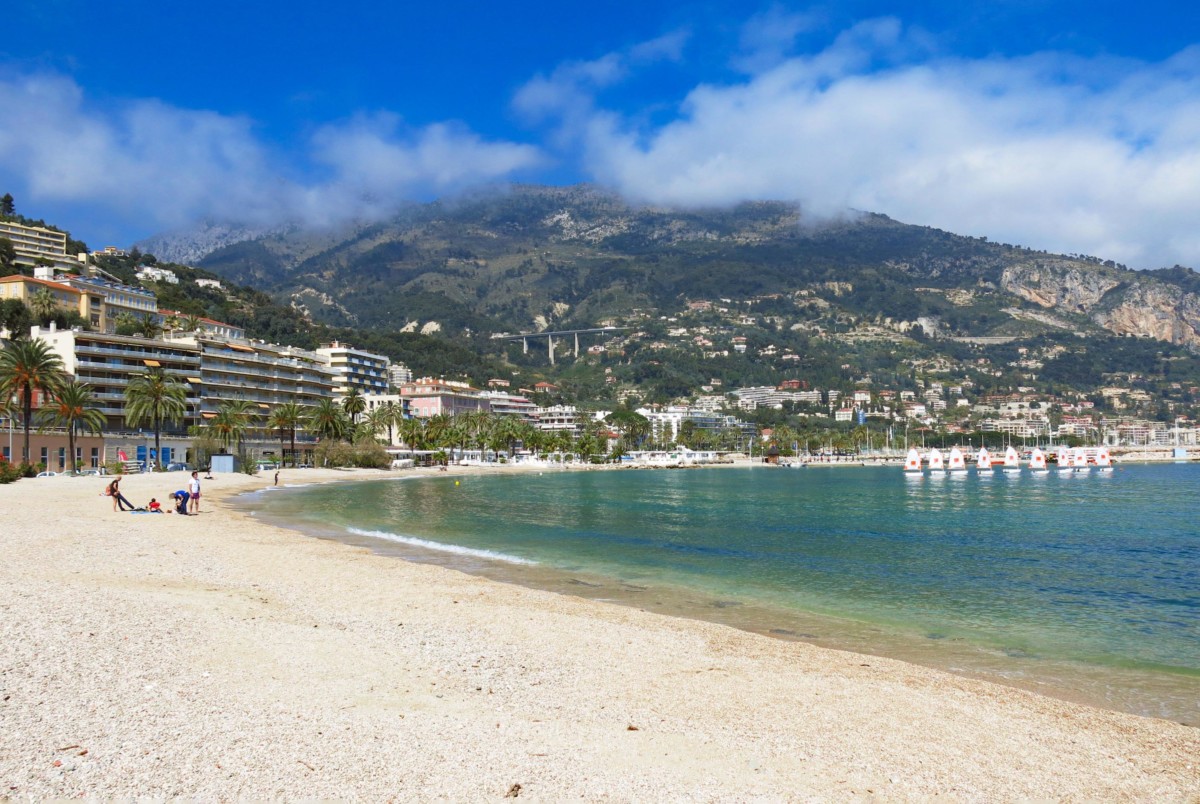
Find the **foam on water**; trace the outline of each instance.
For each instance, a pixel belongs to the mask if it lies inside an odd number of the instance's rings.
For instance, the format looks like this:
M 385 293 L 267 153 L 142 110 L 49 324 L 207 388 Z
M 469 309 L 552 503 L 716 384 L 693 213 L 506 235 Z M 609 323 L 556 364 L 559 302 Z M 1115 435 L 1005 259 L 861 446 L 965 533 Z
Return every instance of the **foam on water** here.
M 406 536 L 385 531 L 369 530 L 350 527 L 347 531 L 353 534 L 436 551 L 515 564 L 528 565 L 535 565 L 537 562 L 491 550 L 470 548 L 458 545 L 442 543 L 410 536 Z

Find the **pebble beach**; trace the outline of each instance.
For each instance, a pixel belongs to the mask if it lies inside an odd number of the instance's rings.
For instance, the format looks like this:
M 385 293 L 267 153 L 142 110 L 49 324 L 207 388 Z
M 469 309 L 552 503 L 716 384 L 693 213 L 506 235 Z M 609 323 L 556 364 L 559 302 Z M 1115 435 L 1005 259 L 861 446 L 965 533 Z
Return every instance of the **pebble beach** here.
M 229 496 L 272 483 L 270 475 L 220 475 L 204 483 L 199 516 L 114 513 L 102 478 L 39 478 L 0 487 L 0 796 L 12 798 L 314 798 L 440 800 L 758 800 L 867 799 L 1200 801 L 1200 729 L 1084 706 L 896 661 L 772 639 L 722 626 L 509 585 L 430 565 L 410 563 L 266 525 L 228 505 Z M 183 474 L 126 476 L 121 492 L 139 506 L 184 486 Z M 396 475 L 377 471 L 285 470 L 280 482 L 356 481 Z

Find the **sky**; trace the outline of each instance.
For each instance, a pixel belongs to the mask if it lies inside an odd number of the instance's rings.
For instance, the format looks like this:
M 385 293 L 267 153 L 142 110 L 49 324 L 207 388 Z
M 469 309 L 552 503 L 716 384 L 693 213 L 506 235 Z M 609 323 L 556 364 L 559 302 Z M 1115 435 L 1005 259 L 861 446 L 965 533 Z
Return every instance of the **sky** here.
M 265 225 L 293 221 L 319 226 L 386 215 L 402 203 L 513 183 L 596 183 L 642 204 L 705 208 L 763 199 L 797 201 L 811 221 L 838 217 L 852 210 L 884 213 L 898 220 L 1053 252 L 1090 254 L 1140 268 L 1200 264 L 1200 4 L 1157 0 L 1129 3 L 1034 0 L 821 3 L 622 0 L 590 3 L 536 2 L 229 2 L 183 3 L 68 0 L 8 0 L 0 46 L 0 194 L 12 192 L 19 212 L 64 228 L 93 247 L 119 245 L 209 219 Z

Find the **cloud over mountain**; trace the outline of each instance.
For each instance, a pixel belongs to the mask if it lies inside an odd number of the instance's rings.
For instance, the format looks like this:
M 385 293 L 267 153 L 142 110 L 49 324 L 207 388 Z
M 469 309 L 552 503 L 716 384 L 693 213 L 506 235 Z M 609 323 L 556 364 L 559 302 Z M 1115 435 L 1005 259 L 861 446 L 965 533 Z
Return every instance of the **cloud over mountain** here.
M 699 83 L 677 102 L 672 119 L 648 125 L 642 116 L 604 105 L 601 88 L 585 80 L 574 80 L 559 118 L 558 138 L 572 141 L 591 176 L 635 199 L 661 204 L 722 204 L 748 199 L 779 198 L 800 200 L 814 214 L 827 215 L 849 208 L 884 212 L 900 219 L 1042 248 L 1091 253 L 1146 267 L 1180 262 L 1200 265 L 1200 234 L 1192 222 L 1200 205 L 1200 48 L 1191 48 L 1160 64 L 1044 53 L 1018 58 L 966 59 L 937 56 L 936 42 L 890 18 L 853 26 L 819 51 L 781 58 L 781 43 L 804 25 L 803 19 L 776 20 L 775 38 L 764 36 L 764 19 L 756 19 L 743 38 L 759 45 L 754 58 L 740 57 L 737 66 L 759 68 L 727 83 Z

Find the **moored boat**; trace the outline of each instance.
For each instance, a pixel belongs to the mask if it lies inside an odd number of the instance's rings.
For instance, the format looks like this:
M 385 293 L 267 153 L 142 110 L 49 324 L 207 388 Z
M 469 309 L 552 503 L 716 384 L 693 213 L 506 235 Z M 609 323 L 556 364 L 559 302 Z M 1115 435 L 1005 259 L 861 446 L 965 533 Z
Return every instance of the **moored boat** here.
M 979 472 L 990 472 L 992 465 L 992 456 L 986 447 L 981 447 L 976 456 L 976 467 Z
M 935 447 L 929 452 L 928 459 L 929 468 L 931 472 L 941 472 L 945 469 L 943 456 L 940 450 Z
M 1016 473 L 1020 472 L 1019 456 L 1014 447 L 1010 446 L 1006 448 L 1003 464 L 1003 471 L 1006 473 Z
M 1095 463 L 1098 470 L 1103 471 L 1112 471 L 1113 468 L 1111 456 L 1107 447 L 1101 446 L 1096 454 Z
M 957 447 L 953 447 L 949 454 L 948 471 L 954 473 L 966 473 L 966 468 L 965 459 L 961 450 Z
M 1048 472 L 1046 456 L 1040 448 L 1035 447 L 1032 452 L 1029 465 L 1032 472 L 1043 473 Z

